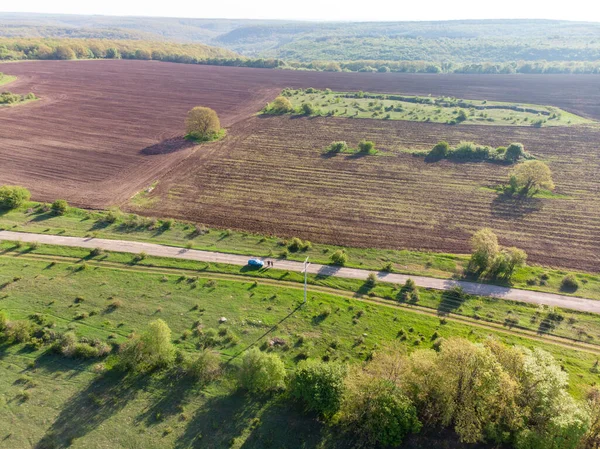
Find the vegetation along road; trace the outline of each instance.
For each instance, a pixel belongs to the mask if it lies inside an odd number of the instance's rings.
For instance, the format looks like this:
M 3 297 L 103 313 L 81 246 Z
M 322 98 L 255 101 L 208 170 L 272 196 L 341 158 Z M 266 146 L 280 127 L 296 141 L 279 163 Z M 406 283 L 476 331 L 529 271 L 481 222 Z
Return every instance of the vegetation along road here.
M 73 247 L 100 248 L 104 250 L 136 254 L 143 253 L 153 256 L 174 258 L 237 265 L 246 265 L 248 260 L 247 256 L 229 254 L 181 248 L 149 243 L 119 240 L 32 234 L 8 231 L 0 231 L 0 240 L 29 242 L 33 242 Z M 420 287 L 442 290 L 448 290 L 458 286 L 469 294 L 494 297 L 536 304 L 541 304 L 586 312 L 600 313 L 600 302 L 590 299 L 524 290 L 471 282 L 439 279 L 420 276 L 413 276 L 384 272 L 376 272 L 378 279 L 384 282 L 400 284 L 411 278 Z M 310 264 L 307 271 L 311 274 L 356 279 L 366 279 L 370 271 L 361 269 L 315 264 Z M 303 271 L 304 265 L 300 262 L 277 259 L 273 261 L 275 268 L 299 272 Z

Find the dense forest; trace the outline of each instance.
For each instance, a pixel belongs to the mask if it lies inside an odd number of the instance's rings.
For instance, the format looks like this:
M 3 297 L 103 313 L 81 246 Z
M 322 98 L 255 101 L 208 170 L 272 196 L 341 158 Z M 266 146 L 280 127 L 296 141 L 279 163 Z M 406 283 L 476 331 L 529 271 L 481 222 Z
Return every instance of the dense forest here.
M 193 19 L 21 14 L 17 13 L 0 13 L 0 60 L 66 58 L 55 53 L 57 47 L 70 46 L 76 58 L 106 58 L 113 54 L 105 51 L 114 46 L 122 58 L 153 59 L 179 62 L 313 70 L 442 73 L 600 73 L 600 24 L 592 23 L 542 20 L 488 20 L 432 22 L 379 22 L 367 23 L 264 21 L 248 20 Z

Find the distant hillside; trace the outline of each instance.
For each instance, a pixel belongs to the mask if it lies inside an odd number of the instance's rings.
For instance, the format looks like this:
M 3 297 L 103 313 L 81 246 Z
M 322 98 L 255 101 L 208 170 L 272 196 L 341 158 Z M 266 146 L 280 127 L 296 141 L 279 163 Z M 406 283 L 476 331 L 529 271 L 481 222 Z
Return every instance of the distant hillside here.
M 440 63 L 469 63 L 523 61 L 566 61 L 579 62 L 600 60 L 600 23 L 536 20 L 490 20 L 423 22 L 366 22 L 354 23 L 332 22 L 300 22 L 284 21 L 126 17 L 0 13 L 0 37 L 45 37 L 64 38 L 69 37 L 152 40 L 157 41 L 195 42 L 224 47 L 249 57 L 274 58 L 306 62 L 315 60 L 340 61 L 375 60 L 400 61 L 422 61 Z

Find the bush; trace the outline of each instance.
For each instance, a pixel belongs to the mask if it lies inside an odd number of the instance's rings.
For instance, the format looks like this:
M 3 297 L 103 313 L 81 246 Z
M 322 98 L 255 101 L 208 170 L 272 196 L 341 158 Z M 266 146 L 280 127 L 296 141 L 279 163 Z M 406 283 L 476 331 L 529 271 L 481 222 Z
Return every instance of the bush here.
M 67 211 L 69 206 L 68 205 L 67 201 L 60 199 L 58 199 L 52 203 L 51 208 L 52 212 L 57 215 L 64 215 Z
M 243 357 L 238 379 L 240 387 L 254 394 L 262 394 L 284 389 L 286 373 L 284 365 L 280 358 L 274 354 L 263 353 L 258 348 L 254 348 L 247 351 Z
M 0 209 L 14 209 L 22 205 L 26 202 L 30 200 L 31 196 L 30 192 L 24 187 L 7 185 L 0 186 Z
M 565 291 L 572 292 L 576 291 L 579 287 L 579 282 L 575 276 L 571 274 L 568 274 L 562 279 L 561 284 L 561 290 Z
M 365 282 L 365 286 L 369 288 L 374 288 L 376 285 L 378 280 L 376 275 L 373 273 L 369 273 Z
M 99 256 L 103 254 L 103 250 L 101 248 L 98 247 L 93 249 L 89 252 L 90 257 L 95 257 Z
M 204 384 L 208 383 L 216 379 L 219 375 L 221 370 L 220 363 L 220 358 L 218 354 L 209 350 L 205 349 L 200 351 L 197 357 L 188 359 L 184 363 L 184 369 L 187 375 Z
M 440 160 L 446 158 L 450 150 L 450 147 L 448 143 L 444 141 L 440 141 L 433 147 L 426 157 L 426 162 L 435 162 Z
M 149 323 L 147 330 L 140 337 L 135 337 L 125 345 L 120 355 L 120 365 L 122 368 L 136 372 L 145 372 L 160 368 L 168 367 L 173 361 L 175 354 L 173 345 L 171 341 L 171 330 L 163 320 L 160 319 Z
M 295 237 L 290 240 L 290 241 L 287 247 L 290 252 L 295 252 L 300 251 L 303 247 L 304 246 L 302 240 L 296 237 Z
M 369 153 L 375 149 L 375 145 L 374 142 L 370 141 L 362 140 L 358 145 L 359 151 L 363 153 Z
M 287 113 L 293 111 L 293 106 L 289 99 L 283 96 L 279 96 L 270 104 L 269 110 L 275 113 Z
M 316 413 L 324 417 L 331 417 L 339 410 L 345 389 L 344 382 L 347 372 L 345 366 L 317 361 L 301 361 L 297 367 L 291 380 L 289 390 L 291 397 L 303 404 L 304 408 L 308 411 Z
M 303 103 L 301 107 L 301 113 L 305 115 L 312 115 L 316 113 L 316 110 L 314 106 L 310 103 Z
M 336 142 L 332 142 L 327 149 L 327 152 L 332 153 L 338 153 L 343 152 L 348 150 L 348 146 L 346 142 L 344 141 L 338 141 Z
M 187 135 L 192 138 L 205 141 L 215 139 L 221 130 L 220 121 L 215 111 L 206 107 L 195 107 L 188 112 L 185 123 Z
M 416 284 L 413 280 L 409 278 L 404 285 L 400 291 L 402 301 L 418 302 L 419 298 L 419 294 L 418 289 Z
M 509 162 L 513 163 L 517 161 L 525 155 L 524 146 L 520 143 L 511 143 L 506 149 L 504 156 L 505 160 Z
M 348 261 L 348 257 L 344 250 L 339 250 L 335 251 L 330 257 L 331 262 L 336 265 L 344 266 L 347 262 Z

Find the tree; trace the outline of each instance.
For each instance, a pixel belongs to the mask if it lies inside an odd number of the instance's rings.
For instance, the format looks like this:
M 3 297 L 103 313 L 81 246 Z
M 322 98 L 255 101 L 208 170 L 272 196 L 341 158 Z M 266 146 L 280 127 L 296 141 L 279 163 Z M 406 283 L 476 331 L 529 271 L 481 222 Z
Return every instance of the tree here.
M 472 255 L 469 264 L 469 270 L 477 272 L 484 272 L 492 263 L 498 254 L 499 250 L 498 238 L 490 228 L 484 228 L 474 233 L 471 239 Z
M 526 196 L 533 196 L 541 189 L 553 190 L 555 186 L 552 178 L 552 174 L 549 168 L 545 163 L 535 160 L 524 162 L 516 166 L 512 172 L 511 176 L 514 177 L 515 186 L 521 195 Z
M 328 418 L 334 415 L 340 408 L 345 389 L 344 382 L 347 372 L 346 367 L 342 365 L 313 360 L 309 361 L 303 361 L 298 364 L 291 381 L 289 390 L 291 397 L 302 403 L 307 411 L 315 412 L 321 416 Z
M 135 337 L 126 344 L 120 355 L 120 363 L 123 368 L 139 372 L 145 372 L 167 367 L 173 362 L 175 355 L 175 351 L 171 339 L 171 330 L 163 320 L 159 319 L 148 324 L 148 328 L 141 336 Z
M 66 200 L 60 199 L 58 199 L 53 202 L 51 206 L 51 210 L 57 215 L 63 215 L 67 212 L 68 208 L 68 204 Z
M 518 161 L 525 154 L 524 147 L 521 143 L 511 143 L 506 149 L 504 156 L 505 160 L 511 163 Z
M 195 107 L 189 111 L 186 120 L 186 131 L 188 136 L 203 141 L 216 139 L 221 129 L 219 119 L 215 111 L 209 108 L 198 106 L 200 107 Z
M 276 113 L 287 113 L 293 111 L 293 106 L 290 100 L 283 96 L 277 96 L 270 106 L 270 110 Z
M 359 436 L 368 447 L 380 446 L 399 446 L 408 434 L 420 432 L 421 424 L 417 417 L 417 412 L 415 407 L 396 385 L 389 381 L 367 377 L 358 379 L 357 384 L 349 387 L 350 392 L 345 400 L 342 412 L 342 421 L 355 433 Z
M 277 355 L 265 353 L 256 348 L 252 348 L 245 353 L 243 357 L 239 373 L 239 385 L 244 389 L 254 394 L 264 394 L 285 388 L 285 380 L 286 374 L 284 364 Z
M 55 58 L 61 60 L 71 60 L 76 58 L 76 55 L 72 48 L 68 46 L 64 45 L 60 45 L 55 48 L 54 54 Z
M 13 209 L 18 207 L 22 205 L 26 202 L 30 200 L 31 195 L 29 191 L 25 188 L 20 186 L 4 185 L 0 187 L 0 209 Z

